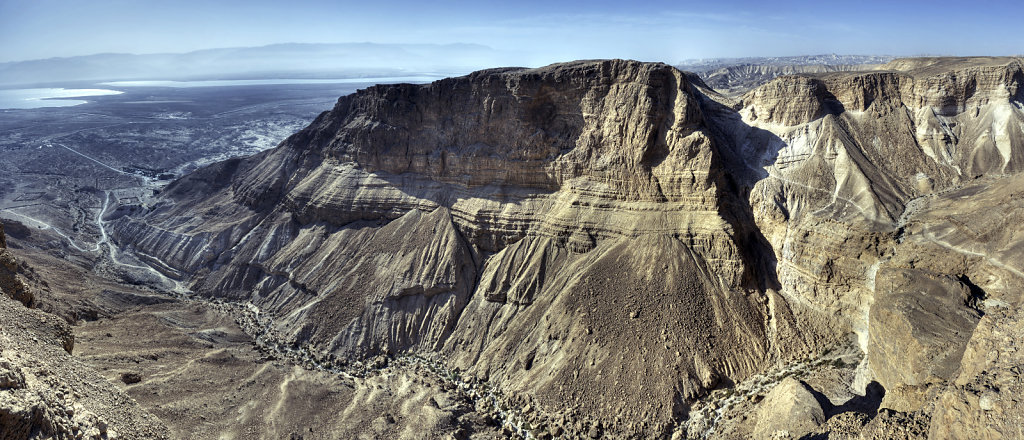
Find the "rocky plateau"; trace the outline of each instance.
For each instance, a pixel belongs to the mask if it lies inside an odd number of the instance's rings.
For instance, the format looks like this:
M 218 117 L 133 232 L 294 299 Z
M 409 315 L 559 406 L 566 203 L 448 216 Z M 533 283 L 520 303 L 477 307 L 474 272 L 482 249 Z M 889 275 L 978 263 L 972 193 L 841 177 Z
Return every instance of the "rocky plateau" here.
M 261 438 L 726 438 L 1024 438 L 1021 294 L 1024 268 L 1024 59 L 975 57 L 902 59 L 868 67 L 792 69 L 741 94 L 665 64 L 617 60 L 579 61 L 532 69 L 502 67 L 422 85 L 378 85 L 341 97 L 333 108 L 271 150 L 206 166 L 169 184 L 145 211 L 106 210 L 101 216 L 113 248 L 158 272 L 149 276 L 180 287 L 175 295 L 151 291 L 135 294 L 149 299 L 142 309 L 125 307 L 104 293 L 109 317 L 75 326 L 87 348 L 73 357 L 69 326 L 54 316 L 71 313 L 42 269 L 36 274 L 2 250 L 0 370 L 0 439 L 85 432 L 94 437 Z M 179 375 L 198 376 L 220 365 L 221 379 L 181 385 Z M 28 247 L 18 252 L 44 268 L 57 265 Z M 183 359 L 174 370 L 146 362 L 150 357 Z M 274 417 L 286 407 L 304 405 L 306 417 Z

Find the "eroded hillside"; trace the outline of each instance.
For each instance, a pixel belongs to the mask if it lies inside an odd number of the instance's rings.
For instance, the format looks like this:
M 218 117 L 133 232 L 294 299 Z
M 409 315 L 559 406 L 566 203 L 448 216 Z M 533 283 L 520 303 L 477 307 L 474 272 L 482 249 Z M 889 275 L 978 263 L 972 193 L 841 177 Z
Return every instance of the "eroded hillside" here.
M 17 261 L 7 247 L 3 226 L 0 224 L 0 439 L 60 439 L 169 438 L 169 431 L 157 418 L 140 408 L 137 403 L 87 365 L 71 355 L 76 342 L 70 326 L 57 316 L 35 309 L 36 299 L 27 266 Z
M 171 184 L 153 210 L 140 215 L 107 215 L 116 243 L 201 295 L 247 304 L 269 318 L 278 341 L 306 349 L 317 362 L 343 366 L 380 355 L 427 355 L 497 389 L 523 410 L 535 437 L 773 436 L 778 427 L 764 421 L 806 413 L 795 436 L 823 430 L 855 436 L 872 429 L 886 432 L 907 419 L 938 438 L 949 434 L 953 417 L 1010 436 L 1013 424 L 992 424 L 976 414 L 996 408 L 1015 415 L 1016 405 L 998 399 L 999 390 L 1019 386 L 1019 375 L 995 373 L 1013 360 L 980 358 L 1000 332 L 1015 332 L 1021 277 L 1018 224 L 1024 135 L 1020 59 L 899 60 L 878 71 L 783 76 L 749 92 L 735 105 L 691 75 L 665 65 L 614 60 L 560 64 L 538 69 L 494 69 L 423 85 L 377 86 L 349 95 L 274 150 L 206 167 Z M 779 410 L 775 404 L 809 386 L 821 399 L 802 399 L 807 411 Z M 775 393 L 776 380 L 799 373 L 805 380 Z M 976 372 L 962 363 L 991 362 L 999 368 Z M 976 392 L 987 396 L 987 403 L 957 396 Z M 750 390 L 742 401 L 724 390 Z

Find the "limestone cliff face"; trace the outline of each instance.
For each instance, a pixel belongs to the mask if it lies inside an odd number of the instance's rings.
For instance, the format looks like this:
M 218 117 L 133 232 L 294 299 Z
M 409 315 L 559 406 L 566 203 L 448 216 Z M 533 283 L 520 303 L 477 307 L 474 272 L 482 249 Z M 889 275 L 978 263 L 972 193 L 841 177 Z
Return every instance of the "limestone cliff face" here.
M 827 114 L 836 114 L 842 111 L 841 104 L 822 81 L 815 78 L 800 76 L 784 76 L 749 92 L 744 98 L 746 117 L 751 122 L 765 122 L 789 126 L 815 120 L 823 117 Z
M 740 111 L 745 121 L 773 132 L 789 145 L 777 153 L 780 165 L 787 165 L 815 155 L 814 146 L 825 143 L 838 143 L 857 150 L 866 163 L 855 163 L 871 181 L 873 191 L 890 193 L 898 199 L 923 194 L 968 178 L 989 174 L 1013 174 L 1022 170 L 1024 155 L 1021 106 L 1024 65 L 1020 59 L 983 59 L 967 61 L 936 61 L 929 63 L 896 62 L 886 67 L 898 70 L 782 77 L 745 95 Z M 889 205 L 896 202 L 878 194 L 873 204 L 881 204 L 891 211 Z M 853 200 L 863 210 L 868 201 Z M 840 185 L 839 194 L 849 191 Z
M 919 251 L 948 263 L 948 249 L 915 233 L 915 215 L 925 196 L 979 177 L 1017 173 L 1022 159 L 1021 62 L 1001 59 L 963 63 L 894 65 L 880 71 L 780 77 L 747 94 L 736 108 L 693 76 L 664 65 L 623 61 L 574 62 L 537 69 L 494 69 L 424 85 L 375 86 L 346 97 L 274 150 L 206 167 L 171 184 L 152 212 L 112 219 L 114 240 L 169 275 L 187 279 L 200 294 L 248 301 L 273 316 L 279 333 L 328 355 L 352 360 L 383 352 L 419 351 L 444 354 L 450 365 L 494 383 L 556 418 L 601 420 L 599 432 L 644 437 L 668 435 L 695 398 L 772 366 L 857 340 L 866 356 L 857 381 L 876 379 L 887 387 L 914 387 L 950 379 L 980 315 L 969 306 L 975 287 L 1001 294 L 1012 290 L 992 277 L 1015 271 L 981 259 L 973 265 L 922 264 L 907 257 Z M 926 357 L 886 343 L 885 333 L 908 333 Z M 897 370 L 900 362 L 921 362 L 921 376 Z M 988 235 L 969 243 L 980 253 L 996 243 Z M 929 232 L 950 234 L 956 223 Z M 923 318 L 950 310 L 943 321 Z
M 742 65 L 728 66 L 712 71 L 702 72 L 701 76 L 706 84 L 716 90 L 729 96 L 741 95 L 780 76 L 806 74 L 871 70 L 880 65 L 872 64 L 804 64 L 782 65 L 760 64 L 740 64 Z
M 358 357 L 386 351 L 420 350 L 448 352 L 453 365 L 496 380 L 554 410 L 571 400 L 570 410 L 611 420 L 622 410 L 607 404 L 615 401 L 646 417 L 637 432 L 665 432 L 685 411 L 685 404 L 721 382 L 743 377 L 780 355 L 778 340 L 793 336 L 789 308 L 768 289 L 767 263 L 770 258 L 726 163 L 736 158 L 717 144 L 701 109 L 710 102 L 688 76 L 670 66 L 623 61 L 574 62 L 540 69 L 497 69 L 423 85 L 376 86 L 340 99 L 335 107 L 273 151 L 208 167 L 169 186 L 162 204 L 144 217 L 115 219 L 114 238 L 157 263 L 169 274 L 193 274 L 193 288 L 204 294 L 248 300 L 277 317 L 282 333 L 339 356 Z M 645 403 L 654 398 L 667 404 L 653 407 Z
M 897 61 L 874 71 L 781 77 L 745 95 L 739 107 L 739 118 L 716 118 L 721 130 L 753 163 L 763 178 L 753 184 L 750 199 L 758 226 L 775 251 L 782 295 L 818 311 L 838 310 L 851 319 L 863 349 L 868 350 L 869 314 L 890 312 L 869 311 L 874 300 L 895 308 L 901 300 L 878 297 L 878 275 L 890 262 L 892 254 L 902 239 L 903 227 L 920 206 L 906 206 L 913 200 L 960 185 L 978 176 L 998 177 L 1019 172 L 1024 146 L 1024 113 L 1021 109 L 1022 62 L 1018 59 L 936 59 Z M 963 275 L 941 271 L 914 275 L 928 278 Z
M 393 209 L 410 209 L 412 201 L 400 200 L 378 206 L 364 204 L 353 191 L 325 191 L 313 183 L 337 177 L 307 173 L 345 172 L 343 164 L 358 164 L 359 171 L 392 180 L 414 176 L 426 178 L 438 188 L 421 188 L 436 193 L 440 186 L 490 192 L 508 199 L 522 199 L 567 189 L 574 197 L 643 202 L 671 202 L 715 210 L 715 168 L 711 142 L 701 130 L 702 118 L 691 87 L 681 73 L 667 66 L 617 62 L 565 64 L 556 69 L 526 71 L 485 71 L 424 86 L 379 86 L 342 98 L 335 107 L 291 141 L 303 149 L 294 175 L 286 170 L 255 169 L 233 190 L 252 205 L 275 196 L 283 184 L 289 188 L 282 201 L 294 210 L 302 222 L 326 221 L 338 225 L 362 218 L 394 217 Z M 472 236 L 483 235 L 479 244 L 493 251 L 522 236 L 522 231 L 541 221 L 527 217 L 496 230 L 478 227 L 491 210 L 468 207 L 457 214 L 458 223 L 475 229 Z M 435 194 L 425 194 L 438 204 L 456 204 Z M 286 179 L 303 185 L 288 186 L 282 179 Z M 515 188 L 500 193 L 497 187 Z

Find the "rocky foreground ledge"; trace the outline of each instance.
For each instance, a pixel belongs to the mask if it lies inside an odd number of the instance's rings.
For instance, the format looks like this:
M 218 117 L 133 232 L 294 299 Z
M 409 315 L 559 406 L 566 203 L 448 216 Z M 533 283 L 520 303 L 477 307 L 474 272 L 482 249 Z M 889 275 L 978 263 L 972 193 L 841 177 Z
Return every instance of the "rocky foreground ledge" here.
M 6 237 L 0 224 L 0 439 L 130 439 L 139 438 L 170 439 L 168 429 L 156 418 L 139 407 L 137 403 L 91 368 L 70 354 L 75 346 L 71 328 L 62 318 L 33 308 L 36 302 L 32 286 L 34 275 L 28 266 L 18 263 L 6 246 Z

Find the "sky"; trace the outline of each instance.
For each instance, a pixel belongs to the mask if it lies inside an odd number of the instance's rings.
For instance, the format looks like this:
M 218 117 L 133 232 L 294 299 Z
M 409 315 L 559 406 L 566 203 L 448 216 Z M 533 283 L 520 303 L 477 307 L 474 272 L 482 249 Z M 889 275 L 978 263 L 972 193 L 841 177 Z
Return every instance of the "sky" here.
M 472 43 L 527 56 L 531 64 L 543 64 L 574 59 L 621 58 L 678 63 L 686 59 L 749 56 L 779 56 L 828 53 L 872 55 L 1008 55 L 1024 53 L 1024 35 L 1018 22 L 1024 11 L 1024 1 L 927 1 L 869 0 L 836 2 L 827 0 L 803 1 L 710 0 L 699 1 L 557 0 L 476 1 L 372 0 L 359 2 L 316 0 L 265 1 L 261 0 L 0 0 L 0 62 L 104 53 L 177 53 L 209 48 L 255 46 L 278 43 Z

